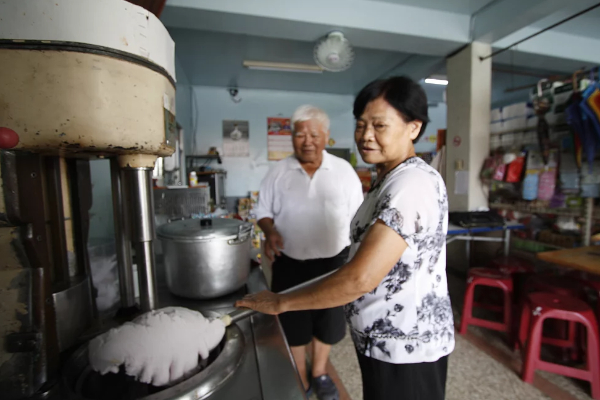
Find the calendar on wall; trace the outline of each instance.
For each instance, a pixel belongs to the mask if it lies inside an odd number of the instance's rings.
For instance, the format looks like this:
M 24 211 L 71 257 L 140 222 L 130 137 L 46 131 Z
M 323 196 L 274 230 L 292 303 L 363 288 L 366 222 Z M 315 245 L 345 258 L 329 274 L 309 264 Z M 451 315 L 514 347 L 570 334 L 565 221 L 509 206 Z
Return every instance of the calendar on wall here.
M 267 118 L 267 122 L 268 138 L 267 142 L 268 152 L 268 160 L 273 161 L 281 160 L 293 154 L 294 152 L 293 148 L 291 122 L 289 118 L 283 118 L 275 117 L 273 118 Z

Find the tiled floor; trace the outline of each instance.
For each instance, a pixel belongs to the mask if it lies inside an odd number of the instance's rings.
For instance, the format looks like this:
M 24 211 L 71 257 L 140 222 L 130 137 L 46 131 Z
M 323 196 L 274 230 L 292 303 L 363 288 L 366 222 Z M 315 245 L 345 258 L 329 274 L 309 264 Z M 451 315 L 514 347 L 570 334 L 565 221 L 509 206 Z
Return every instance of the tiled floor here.
M 348 333 L 343 341 L 332 348 L 330 359 L 349 395 L 352 400 L 357 400 L 362 399 L 362 386 L 361 375 L 355 350 L 350 336 Z
M 447 400 L 477 400 L 481 399 L 506 400 L 576 399 L 589 400 L 589 385 L 574 380 L 543 372 L 539 373 L 533 385 L 524 383 L 518 375 L 520 364 L 518 356 L 506 345 L 501 336 L 482 329 L 470 328 L 470 332 L 464 337 L 456 334 L 456 348 L 450 357 L 447 386 Z M 331 362 L 351 399 L 362 400 L 362 389 L 360 373 L 353 345 L 348 334 L 344 340 L 333 348 L 331 355 Z M 464 284 L 458 279 L 449 277 L 454 308 L 458 310 L 462 305 L 461 295 Z
M 449 360 L 449 372 L 447 384 L 447 400 L 481 400 L 486 399 L 503 400 L 528 399 L 534 400 L 550 399 L 534 387 L 522 382 L 516 374 L 477 348 L 463 337 L 457 336 L 456 348 Z M 354 400 L 362 400 L 362 387 L 359 368 L 351 339 L 347 336 L 343 342 L 335 346 L 331 355 L 331 361 L 350 396 Z

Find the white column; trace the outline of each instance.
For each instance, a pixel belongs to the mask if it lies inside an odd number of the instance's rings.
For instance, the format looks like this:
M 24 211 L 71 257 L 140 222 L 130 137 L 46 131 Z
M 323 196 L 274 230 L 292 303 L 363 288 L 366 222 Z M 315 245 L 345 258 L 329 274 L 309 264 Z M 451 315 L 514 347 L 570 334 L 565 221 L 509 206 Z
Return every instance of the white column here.
M 480 57 L 490 55 L 492 46 L 483 43 L 475 42 L 447 60 L 447 74 L 449 83 L 447 91 L 447 134 L 446 181 L 448 193 L 450 211 L 473 211 L 479 208 L 488 206 L 487 193 L 480 182 L 479 175 L 483 163 L 489 152 L 490 113 L 491 105 L 491 58 L 481 61 Z

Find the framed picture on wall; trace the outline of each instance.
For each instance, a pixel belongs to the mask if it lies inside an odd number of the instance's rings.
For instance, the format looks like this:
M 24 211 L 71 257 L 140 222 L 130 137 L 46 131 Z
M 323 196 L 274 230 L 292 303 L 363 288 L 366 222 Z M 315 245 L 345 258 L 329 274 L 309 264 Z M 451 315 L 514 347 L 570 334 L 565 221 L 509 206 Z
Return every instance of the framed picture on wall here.
M 249 121 L 227 120 L 223 120 L 223 157 L 249 157 L 249 151 L 250 147 L 249 142 Z

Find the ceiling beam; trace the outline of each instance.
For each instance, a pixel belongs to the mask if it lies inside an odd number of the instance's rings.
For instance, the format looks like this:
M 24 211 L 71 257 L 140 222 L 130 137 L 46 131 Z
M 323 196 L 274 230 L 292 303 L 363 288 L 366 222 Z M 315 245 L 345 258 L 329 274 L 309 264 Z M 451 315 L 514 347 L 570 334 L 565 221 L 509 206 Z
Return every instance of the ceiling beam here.
M 600 49 L 600 40 L 591 38 L 552 31 L 548 31 L 521 44 L 513 50 L 505 52 L 493 58 L 493 62 L 536 69 L 551 70 L 567 73 L 572 72 L 582 67 L 589 67 L 600 64 L 600 52 L 589 49 Z M 537 32 L 537 28 L 525 28 L 514 35 L 494 44 L 494 48 L 504 48 L 520 38 Z
M 569 2 L 562 0 L 499 0 L 491 3 L 487 6 L 480 10 L 471 17 L 471 36 L 472 40 L 491 44 L 500 40 L 511 34 L 536 22 L 548 16 L 561 11 L 568 6 L 571 7 L 582 0 L 573 0 Z
M 408 60 L 385 74 L 382 78 L 385 78 L 393 76 L 402 75 L 407 76 L 414 80 L 419 81 L 437 73 L 444 69 L 446 61 L 444 57 L 427 56 L 419 55 L 412 55 Z
M 210 0 L 170 0 L 165 8 L 161 19 L 166 26 L 175 28 L 198 29 L 313 42 L 333 30 L 341 30 L 356 47 L 440 56 L 469 41 L 469 16 L 465 15 L 402 5 L 374 1 L 354 0 L 256 0 L 252 1 L 240 0 L 215 1 Z

